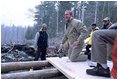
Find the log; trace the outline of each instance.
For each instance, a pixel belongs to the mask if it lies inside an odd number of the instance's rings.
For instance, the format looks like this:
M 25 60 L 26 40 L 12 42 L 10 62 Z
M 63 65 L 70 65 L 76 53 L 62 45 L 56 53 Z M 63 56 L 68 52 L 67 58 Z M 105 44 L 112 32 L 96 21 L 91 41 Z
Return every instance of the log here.
M 11 62 L 5 63 L 1 63 L 1 72 L 7 72 L 17 70 L 22 70 L 34 68 L 40 68 L 46 66 L 51 66 L 51 65 L 48 61 L 44 60 L 46 61 L 33 61 L 19 62 Z
M 55 68 L 51 68 L 53 69 L 45 69 L 41 70 L 29 71 L 24 72 L 14 73 L 2 74 L 1 77 L 3 79 L 46 79 L 60 75 L 60 72 Z

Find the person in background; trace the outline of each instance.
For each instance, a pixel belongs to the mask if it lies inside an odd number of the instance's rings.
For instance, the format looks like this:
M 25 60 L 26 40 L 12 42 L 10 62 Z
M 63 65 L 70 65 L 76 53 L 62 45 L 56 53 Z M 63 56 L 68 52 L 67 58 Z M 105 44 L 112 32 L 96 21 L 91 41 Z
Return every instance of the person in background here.
M 109 17 L 107 17 L 103 19 L 102 23 L 103 25 L 101 29 L 108 29 L 112 24 Z
M 60 47 L 58 51 L 58 52 L 62 51 L 62 49 L 65 43 L 68 41 L 69 45 L 68 52 L 68 58 L 71 59 L 69 60 L 73 62 L 82 61 L 86 61 L 87 60 L 87 56 L 85 55 L 80 54 L 80 53 L 82 50 L 84 42 L 85 37 L 87 34 L 87 29 L 85 25 L 79 20 L 73 18 L 72 15 L 72 11 L 70 10 L 66 10 L 65 13 L 66 28 L 66 29 L 61 45 L 60 43 Z
M 91 60 L 91 54 L 90 50 L 92 43 L 92 36 L 93 32 L 99 29 L 100 28 L 96 27 L 96 24 L 92 24 L 91 27 L 91 31 L 90 35 L 89 40 L 86 46 L 86 50 L 85 55 L 88 55 L 88 60 Z
M 93 69 L 87 69 L 86 72 L 87 74 L 95 76 L 96 76 L 111 77 L 110 72 L 110 70 L 108 66 L 107 65 L 107 45 L 105 44 L 109 44 L 113 45 L 114 43 L 114 41 L 117 35 L 117 23 L 116 23 L 112 25 L 107 29 L 102 30 L 98 30 L 93 33 L 92 40 L 92 44 L 91 55 L 91 59 L 92 61 L 97 63 L 97 67 L 96 65 Z M 111 50 L 112 52 L 112 49 Z
M 34 61 L 35 59 L 35 61 L 39 59 L 40 56 L 41 58 L 41 60 L 46 60 L 46 56 L 47 52 L 46 53 L 48 46 L 48 37 L 47 30 L 47 26 L 44 22 L 44 24 L 42 24 L 42 26 L 39 32 L 36 33 L 35 38 L 34 47 L 36 52 L 35 57 Z

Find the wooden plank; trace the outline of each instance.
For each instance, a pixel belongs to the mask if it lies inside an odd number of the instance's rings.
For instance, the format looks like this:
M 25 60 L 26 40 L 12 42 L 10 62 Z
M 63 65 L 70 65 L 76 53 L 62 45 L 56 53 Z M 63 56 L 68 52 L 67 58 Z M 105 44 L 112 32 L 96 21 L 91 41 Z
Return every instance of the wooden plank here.
M 61 72 L 68 78 L 71 79 L 109 79 L 111 78 L 102 77 L 87 75 L 86 73 L 86 69 L 90 69 L 91 67 L 88 66 L 88 61 L 82 62 L 72 62 L 66 57 L 61 58 L 55 57 L 51 58 L 47 58 L 48 61 Z M 111 70 L 112 66 L 112 62 L 108 61 L 108 65 L 110 68 Z

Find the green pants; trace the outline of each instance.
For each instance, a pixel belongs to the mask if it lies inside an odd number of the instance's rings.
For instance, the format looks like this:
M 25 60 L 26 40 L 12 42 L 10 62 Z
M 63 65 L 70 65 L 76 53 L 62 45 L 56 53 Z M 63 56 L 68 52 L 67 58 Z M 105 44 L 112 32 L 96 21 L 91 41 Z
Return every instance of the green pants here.
M 70 44 L 68 52 L 68 58 L 73 62 L 82 61 L 86 61 L 87 59 L 87 55 L 81 54 L 80 53 L 82 50 L 83 46 L 84 45 L 80 44 L 75 48 L 73 48 Z

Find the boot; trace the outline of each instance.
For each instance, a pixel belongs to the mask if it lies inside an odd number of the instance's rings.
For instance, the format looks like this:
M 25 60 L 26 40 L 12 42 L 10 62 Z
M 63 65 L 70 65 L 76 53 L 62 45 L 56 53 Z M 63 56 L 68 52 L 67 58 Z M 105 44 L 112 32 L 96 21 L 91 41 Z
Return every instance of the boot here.
M 108 77 L 112 77 L 110 75 L 110 71 L 109 67 L 106 69 L 104 69 L 100 64 L 96 64 L 98 65 L 92 69 L 87 69 L 86 72 L 87 74 L 95 76 L 99 76 Z

